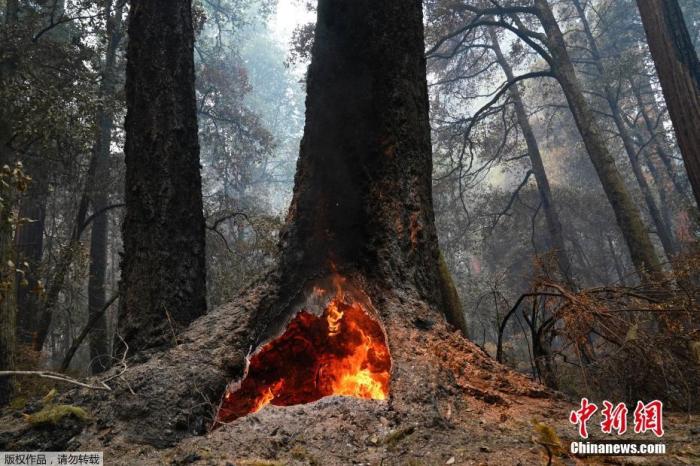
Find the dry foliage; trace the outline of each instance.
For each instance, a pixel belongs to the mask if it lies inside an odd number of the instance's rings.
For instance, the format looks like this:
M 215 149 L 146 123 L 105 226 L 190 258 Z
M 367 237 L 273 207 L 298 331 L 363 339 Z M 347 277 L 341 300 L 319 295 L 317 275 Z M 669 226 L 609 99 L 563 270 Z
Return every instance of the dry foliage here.
M 700 327 L 698 298 L 700 294 L 700 253 L 680 259 L 674 264 L 674 271 L 661 280 L 650 281 L 638 286 L 615 285 L 576 290 L 550 278 L 541 277 L 536 280 L 531 291 L 521 297 L 502 322 L 499 349 L 499 360 L 503 353 L 502 334 L 510 317 L 520 311 L 528 326 L 532 363 L 542 381 L 548 385 L 576 395 L 619 400 L 660 399 L 677 409 L 698 410 L 700 403 L 697 392 L 700 385 Z

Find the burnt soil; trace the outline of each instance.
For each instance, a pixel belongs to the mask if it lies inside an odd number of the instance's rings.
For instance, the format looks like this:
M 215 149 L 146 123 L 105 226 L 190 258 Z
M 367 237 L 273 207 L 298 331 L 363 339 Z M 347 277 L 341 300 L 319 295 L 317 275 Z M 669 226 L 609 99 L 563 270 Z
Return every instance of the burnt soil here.
M 0 421 L 0 450 L 60 450 L 104 451 L 106 465 L 192 465 L 438 465 L 442 464 L 507 465 L 547 464 L 547 452 L 533 423 L 542 423 L 556 432 L 565 451 L 577 437 L 576 428 L 567 421 L 574 402 L 495 362 L 489 355 L 446 324 L 421 301 L 399 291 L 385 294 L 377 306 L 388 338 L 392 359 L 390 397 L 385 402 L 344 397 L 328 397 L 308 404 L 285 407 L 270 406 L 207 433 L 220 394 L 228 382 L 226 374 L 240 373 L 243 335 L 252 328 L 251 312 L 268 290 L 259 287 L 252 289 L 237 301 L 215 310 L 195 323 L 182 337 L 177 347 L 162 354 L 142 355 L 143 364 L 132 360 L 127 371 L 112 382 L 113 392 L 66 389 L 60 401 L 85 407 L 92 419 L 84 425 L 68 417 L 55 426 L 30 427 L 18 411 L 6 410 Z M 555 456 L 552 464 L 700 464 L 700 422 L 696 416 L 664 413 L 666 455 L 651 457 L 589 457 Z M 589 424 L 593 439 L 600 438 L 598 425 Z M 654 443 L 652 433 L 636 437 Z M 231 350 L 221 354 L 220 345 L 228 346 Z M 634 434 L 625 434 L 624 440 L 634 440 Z

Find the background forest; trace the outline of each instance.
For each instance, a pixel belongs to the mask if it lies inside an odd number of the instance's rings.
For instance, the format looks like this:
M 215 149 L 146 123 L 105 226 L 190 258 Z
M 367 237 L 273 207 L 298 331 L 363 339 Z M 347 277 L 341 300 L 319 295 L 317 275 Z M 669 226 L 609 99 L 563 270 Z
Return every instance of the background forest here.
M 442 255 L 459 294 L 470 338 L 494 357 L 558 390 L 631 399 L 660 393 L 677 408 L 697 407 L 700 336 L 697 327 L 699 213 L 634 0 L 566 0 L 534 3 L 551 6 L 550 19 L 530 15 L 527 1 L 427 0 L 424 5 L 433 148 L 433 199 Z M 124 91 L 127 3 L 120 0 L 0 0 L 0 121 L 2 300 L 0 351 L 1 369 L 61 368 L 78 377 L 101 373 L 113 363 L 112 349 L 118 342 L 117 306 L 124 199 Z M 286 0 L 197 0 L 194 4 L 196 93 L 206 237 L 207 306 L 211 309 L 230 300 L 254 278 L 275 264 L 278 234 L 289 203 L 304 118 L 305 73 L 313 36 L 314 1 Z M 679 1 L 695 50 L 700 40 L 700 0 Z M 23 398 L 42 388 L 17 379 L 16 394 Z M 0 403 L 10 402 L 9 390 L 0 393 Z

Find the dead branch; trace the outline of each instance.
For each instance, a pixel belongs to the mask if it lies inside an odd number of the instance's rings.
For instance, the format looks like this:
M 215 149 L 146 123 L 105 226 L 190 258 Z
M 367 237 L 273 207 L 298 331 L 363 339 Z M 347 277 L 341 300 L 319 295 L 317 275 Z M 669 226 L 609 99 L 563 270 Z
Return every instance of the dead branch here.
M 35 376 L 59 381 L 79 386 L 85 388 L 96 390 L 111 391 L 112 389 L 103 382 L 100 382 L 102 386 L 96 385 L 91 385 L 69 377 L 59 373 L 48 371 L 0 371 L 0 377 L 6 376 L 5 377 L 21 375 Z

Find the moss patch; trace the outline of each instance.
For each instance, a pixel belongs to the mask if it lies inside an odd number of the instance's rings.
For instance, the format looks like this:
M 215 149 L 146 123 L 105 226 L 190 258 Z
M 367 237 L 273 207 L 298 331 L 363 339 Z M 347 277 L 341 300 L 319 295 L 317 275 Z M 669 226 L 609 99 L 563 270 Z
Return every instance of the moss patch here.
M 79 407 L 70 405 L 49 405 L 34 414 L 25 415 L 25 418 L 28 423 L 35 426 L 49 424 L 54 425 L 58 423 L 67 416 L 72 416 L 80 421 L 85 422 L 89 420 L 89 415 L 85 410 Z

